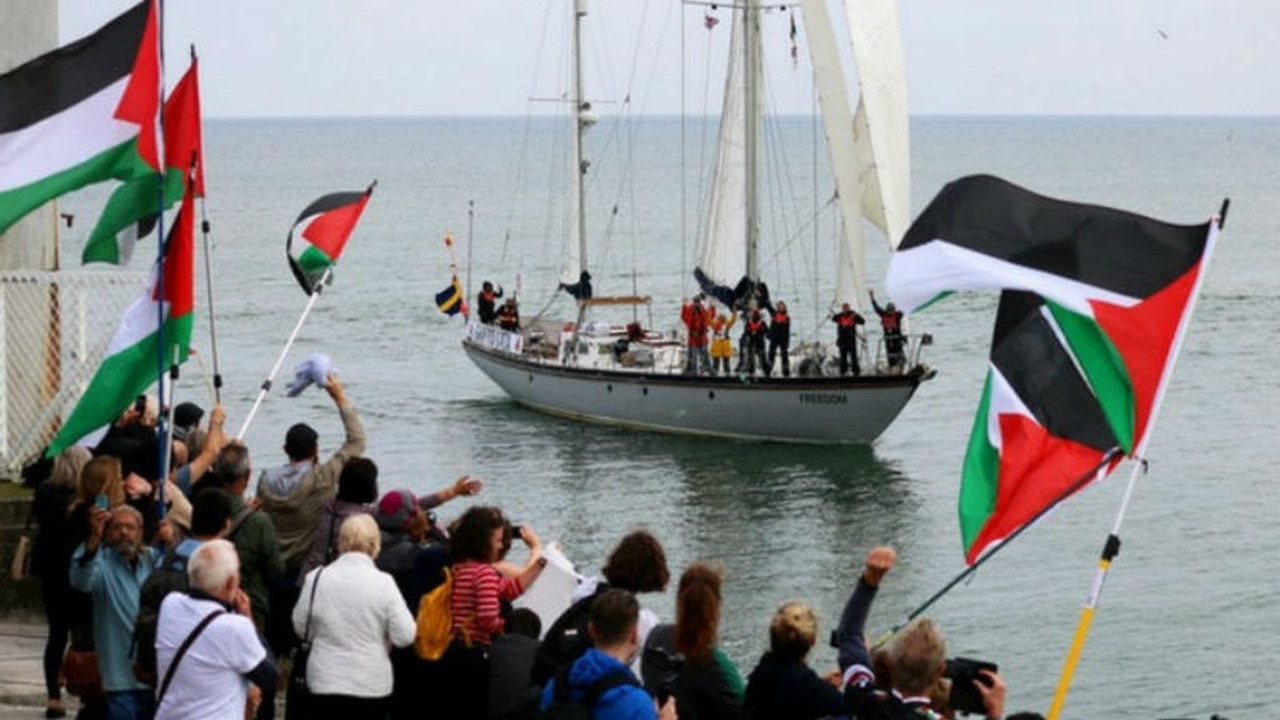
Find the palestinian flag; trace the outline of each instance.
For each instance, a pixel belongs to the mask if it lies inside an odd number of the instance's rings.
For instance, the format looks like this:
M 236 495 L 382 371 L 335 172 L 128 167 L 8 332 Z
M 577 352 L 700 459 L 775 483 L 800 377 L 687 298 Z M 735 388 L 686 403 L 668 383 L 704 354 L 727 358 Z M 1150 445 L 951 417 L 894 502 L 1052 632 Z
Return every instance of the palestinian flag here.
M 1111 470 L 1120 458 L 1119 443 L 1086 379 L 1080 374 L 1045 301 L 1032 293 L 1009 291 L 1002 293 L 991 349 L 989 371 L 964 462 L 959 501 L 960 529 L 968 563 L 972 564 L 991 543 L 997 543 L 1053 505 Z
M 95 444 L 109 425 L 160 376 L 162 356 L 164 368 L 188 358 L 193 323 L 194 297 L 194 215 L 192 195 L 187 193 L 163 249 L 163 287 L 159 285 L 160 267 L 157 262 L 147 289 L 126 311 L 99 368 L 82 397 L 55 437 L 46 455 L 51 458 L 76 441 Z M 162 309 L 164 320 L 162 337 L 159 322 Z
M 133 7 L 90 36 L 34 59 L 0 77 L 0 234 L 37 207 L 65 193 L 108 179 L 130 180 L 159 172 L 157 131 L 161 81 L 157 21 L 154 4 L 149 0 Z
M 340 256 L 351 233 L 376 185 L 376 181 L 363 192 L 345 192 L 326 195 L 311 203 L 299 216 L 288 236 L 286 249 L 292 272 L 306 293 L 311 294 L 319 291 L 321 283 Z
M 1164 387 L 1217 231 L 1216 221 L 1194 226 L 1174 225 L 1119 210 L 1049 199 L 990 176 L 971 176 L 947 185 L 912 225 L 890 263 L 887 282 L 891 296 L 905 309 L 916 310 L 952 291 L 990 289 L 1017 291 L 1003 295 L 992 348 L 990 373 L 965 463 L 960 504 L 968 561 L 1035 516 L 1092 467 L 1105 472 L 1103 456 L 1112 446 L 1129 455 L 1143 454 L 1152 415 Z
M 160 203 L 155 175 L 149 175 L 125 183 L 113 192 L 86 243 L 82 253 L 82 263 L 103 262 L 124 265 L 129 263 L 135 243 L 155 228 Z M 165 184 L 163 206 L 166 210 L 183 197 L 185 180 L 194 165 L 194 192 L 197 197 L 204 197 L 201 113 L 199 99 L 197 60 L 193 54 L 190 67 L 164 104 Z

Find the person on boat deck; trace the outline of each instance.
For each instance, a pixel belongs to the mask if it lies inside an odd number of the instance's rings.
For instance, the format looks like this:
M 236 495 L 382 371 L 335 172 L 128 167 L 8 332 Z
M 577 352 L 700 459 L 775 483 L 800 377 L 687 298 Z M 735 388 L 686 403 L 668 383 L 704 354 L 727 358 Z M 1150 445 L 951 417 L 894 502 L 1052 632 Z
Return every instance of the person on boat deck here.
M 520 326 L 517 304 L 515 298 L 508 298 L 499 311 L 496 319 L 498 324 L 501 329 L 511 332 L 519 332 Z
M 839 370 L 842 377 L 851 369 L 854 376 L 861 374 L 857 354 L 857 326 L 865 323 L 865 319 L 846 302 L 842 304 L 842 311 L 831 318 L 837 326 L 837 347 L 839 351 Z
M 708 353 L 708 330 L 712 317 L 711 311 L 703 305 L 703 296 L 699 293 L 690 303 L 687 299 L 682 308 L 681 317 L 688 330 L 688 348 L 686 356 L 685 372 L 689 374 L 702 374 L 711 371 L 711 365 Z
M 723 373 L 727 375 L 730 370 L 730 359 L 733 355 L 732 342 L 729 333 L 736 321 L 737 315 L 731 310 L 723 313 L 716 313 L 711 322 L 712 338 L 710 351 L 712 372 L 716 374 L 720 373 L 723 367 Z
M 790 377 L 789 358 L 790 330 L 790 321 L 785 301 L 779 300 L 771 311 L 771 320 L 768 331 L 769 347 L 767 361 L 765 365 L 765 375 L 769 376 L 780 350 L 781 357 L 781 370 L 784 377 Z
M 844 688 L 844 711 L 854 717 L 899 720 L 922 720 L 942 717 L 927 695 L 943 678 L 946 665 L 946 642 L 936 623 L 928 618 L 916 618 L 894 637 L 888 645 L 888 665 L 891 677 L 878 683 L 866 643 L 865 622 L 881 581 L 896 563 L 896 552 L 890 547 L 876 547 L 867 552 L 862 572 L 845 606 L 834 641 L 838 648 L 838 657 Z M 985 708 L 984 717 L 997 720 L 1003 716 L 1006 685 L 997 672 L 980 670 L 982 680 L 972 680 Z
M 504 291 L 500 285 L 495 292 L 493 284 L 489 281 L 484 281 L 481 292 L 477 296 L 478 317 L 481 324 L 493 324 L 497 317 L 496 300 L 503 297 Z
M 753 309 L 747 319 L 745 337 L 747 365 L 747 374 L 754 374 L 757 368 L 761 369 L 766 376 L 770 373 L 766 363 L 765 344 L 768 328 L 760 309 Z
M 891 369 L 901 369 L 905 364 L 905 354 L 904 350 L 905 340 L 903 332 L 903 313 L 895 308 L 894 303 L 890 302 L 883 308 L 876 302 L 874 290 L 869 290 L 870 297 L 873 308 L 880 318 L 885 345 L 888 364 Z

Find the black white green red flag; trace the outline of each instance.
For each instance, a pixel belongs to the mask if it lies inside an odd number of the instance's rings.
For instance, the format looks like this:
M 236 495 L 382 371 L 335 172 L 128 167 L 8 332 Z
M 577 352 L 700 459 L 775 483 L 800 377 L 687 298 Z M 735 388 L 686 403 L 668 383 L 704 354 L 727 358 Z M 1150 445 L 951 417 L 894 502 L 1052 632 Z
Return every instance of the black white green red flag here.
M 962 535 L 967 560 L 971 563 L 1071 490 L 1075 481 L 1093 471 L 1099 479 L 1116 466 L 1106 454 L 1116 447 L 1122 455 L 1142 455 L 1147 441 L 1152 414 L 1159 401 L 1216 237 L 1217 224 L 1175 225 L 1115 209 L 1050 199 L 991 176 L 968 176 L 947 185 L 916 220 L 890 262 L 887 283 L 892 298 L 907 311 L 920 309 L 953 290 L 1003 290 L 993 339 L 988 378 L 964 464 L 960 505 Z
M 156 227 L 156 217 L 161 206 L 167 209 L 183 198 L 187 176 L 194 170 L 194 192 L 197 197 L 204 197 L 204 160 L 202 152 L 202 127 L 198 81 L 198 62 L 193 54 L 189 69 L 164 102 L 164 133 L 165 181 L 163 203 L 159 199 L 156 176 L 152 174 L 125 182 L 112 193 L 82 251 L 82 263 L 103 262 L 124 265 L 129 263 L 134 244 Z
M 344 192 L 328 194 L 314 201 L 302 211 L 289 233 L 286 248 L 291 270 L 306 293 L 313 294 L 318 291 L 327 273 L 339 258 L 376 185 L 376 181 L 363 192 Z
M 127 309 L 90 384 L 50 445 L 46 455 L 51 458 L 74 443 L 95 444 L 105 430 L 132 402 L 158 379 L 161 369 L 158 358 L 165 358 L 164 367 L 183 362 L 188 358 L 194 318 L 194 215 L 192 195 L 187 192 L 165 245 L 162 259 L 156 263 L 146 290 Z
M 0 233 L 46 202 L 74 190 L 109 179 L 127 180 L 156 174 L 160 168 L 158 128 L 161 86 L 157 17 L 154 2 L 146 0 L 117 17 L 91 35 L 32 60 L 0 77 Z

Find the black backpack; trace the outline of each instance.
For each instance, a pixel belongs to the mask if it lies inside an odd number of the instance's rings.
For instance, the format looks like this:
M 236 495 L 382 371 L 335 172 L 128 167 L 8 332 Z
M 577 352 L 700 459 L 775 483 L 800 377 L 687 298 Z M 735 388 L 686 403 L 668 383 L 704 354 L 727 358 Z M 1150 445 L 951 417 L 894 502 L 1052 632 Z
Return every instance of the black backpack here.
M 659 705 L 665 704 L 667 697 L 676 697 L 678 711 L 682 720 L 697 720 L 693 705 L 684 698 L 679 682 L 681 672 L 685 664 L 685 657 L 674 649 L 674 634 L 675 626 L 671 624 L 659 624 L 649 634 L 641 655 L 641 673 L 646 691 L 658 701 Z
M 185 592 L 190 588 L 187 573 L 187 558 L 180 557 L 169 551 L 144 582 L 140 591 L 139 612 L 135 619 L 133 642 L 133 673 L 139 682 L 154 687 L 158 682 L 155 645 L 160 607 L 165 597 L 172 592 Z
M 542 686 L 561 670 L 568 667 L 592 645 L 588 629 L 590 610 L 595 598 L 608 589 L 608 584 L 600 582 L 592 595 L 578 600 L 560 615 L 544 635 L 538 657 L 533 672 L 533 680 Z
M 593 708 L 603 694 L 611 688 L 623 685 L 641 686 L 630 670 L 619 670 L 601 677 L 589 687 L 585 696 L 576 699 L 571 696 L 571 690 L 568 678 L 569 668 L 565 667 L 556 672 L 553 688 L 551 702 L 538 716 L 543 720 L 591 720 Z

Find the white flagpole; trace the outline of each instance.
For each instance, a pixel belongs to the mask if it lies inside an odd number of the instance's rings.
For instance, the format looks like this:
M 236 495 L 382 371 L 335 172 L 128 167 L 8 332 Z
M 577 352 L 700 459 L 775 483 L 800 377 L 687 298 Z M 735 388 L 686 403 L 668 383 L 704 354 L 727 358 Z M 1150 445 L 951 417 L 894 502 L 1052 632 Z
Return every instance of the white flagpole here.
M 329 266 L 322 277 L 316 284 L 305 307 L 268 376 L 264 381 L 250 411 L 236 436 L 236 440 L 243 440 L 249 426 L 255 417 L 261 405 L 271 388 L 273 380 L 278 373 L 289 351 L 296 340 L 305 321 L 319 298 L 321 289 L 328 280 L 332 273 L 332 266 Z
M 1048 720 L 1057 720 L 1060 713 L 1083 648 L 1110 567 L 1120 548 L 1120 532 L 1140 471 L 1146 468 L 1145 450 L 1153 433 L 1157 417 L 1162 406 L 1167 386 L 1175 368 L 1190 320 L 1198 303 L 1201 288 L 1208 272 L 1209 262 L 1229 204 L 1224 202 L 1222 209 L 1211 221 L 1201 266 L 1192 290 L 1187 311 L 1183 316 L 1175 333 L 1168 367 L 1159 381 L 1147 427 L 1132 456 L 1133 468 L 1110 534 L 1107 538 L 1091 588 L 1066 659 L 1049 713 Z

